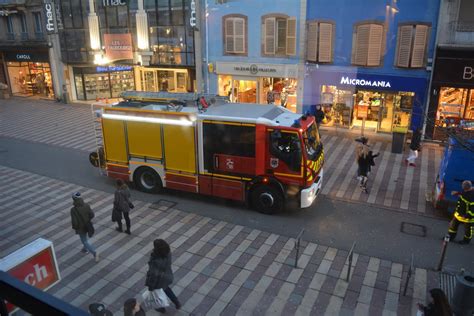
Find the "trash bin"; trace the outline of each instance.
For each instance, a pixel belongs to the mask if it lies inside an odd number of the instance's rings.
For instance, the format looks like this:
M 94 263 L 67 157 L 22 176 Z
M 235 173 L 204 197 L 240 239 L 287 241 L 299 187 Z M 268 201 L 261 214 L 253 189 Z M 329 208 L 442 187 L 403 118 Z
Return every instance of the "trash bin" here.
M 406 133 L 404 132 L 398 132 L 394 131 L 392 134 L 392 150 L 391 148 L 392 153 L 402 153 L 403 151 L 404 143 L 405 145 Z
M 454 313 L 459 316 L 469 315 L 469 316 L 473 315 L 474 311 L 474 276 L 470 275 L 465 275 L 464 273 L 456 274 L 456 284 L 453 297 L 451 306 Z

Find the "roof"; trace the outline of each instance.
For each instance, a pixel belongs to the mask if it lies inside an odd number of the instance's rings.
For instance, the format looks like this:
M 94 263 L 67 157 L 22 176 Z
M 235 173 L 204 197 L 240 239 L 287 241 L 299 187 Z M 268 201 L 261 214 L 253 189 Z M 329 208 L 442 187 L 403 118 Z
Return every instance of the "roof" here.
M 205 112 L 199 114 L 198 117 L 201 120 L 214 120 L 233 121 L 249 123 L 257 123 L 276 126 L 278 125 L 283 126 L 291 126 L 295 120 L 301 119 L 301 114 L 294 113 L 280 106 L 274 105 L 267 105 L 244 103 L 228 103 L 226 104 L 210 106 Z

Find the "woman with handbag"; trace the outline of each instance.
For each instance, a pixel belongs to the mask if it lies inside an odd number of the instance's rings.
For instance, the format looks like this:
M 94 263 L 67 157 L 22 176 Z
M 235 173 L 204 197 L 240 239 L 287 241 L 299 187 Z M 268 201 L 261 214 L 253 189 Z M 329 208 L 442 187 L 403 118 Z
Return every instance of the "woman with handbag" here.
M 128 187 L 123 180 L 117 178 L 116 184 L 117 188 L 114 195 L 114 201 L 112 213 L 112 221 L 117 222 L 118 226 L 116 230 L 123 233 L 122 224 L 122 216 L 124 217 L 126 225 L 126 229 L 125 233 L 130 235 L 131 233 L 130 229 L 131 225 L 129 215 L 129 211 L 135 207 L 130 200 L 131 195 Z
M 146 282 L 145 284 L 150 292 L 157 290 L 162 289 L 166 295 L 174 304 L 177 310 L 181 309 L 181 304 L 176 296 L 169 286 L 173 283 L 173 274 L 171 266 L 171 256 L 170 247 L 168 243 L 162 239 L 156 239 L 154 242 L 154 248 L 150 256 L 150 259 L 148 263 L 149 267 L 146 277 Z M 159 308 L 156 310 L 163 313 L 167 310 L 163 307 Z

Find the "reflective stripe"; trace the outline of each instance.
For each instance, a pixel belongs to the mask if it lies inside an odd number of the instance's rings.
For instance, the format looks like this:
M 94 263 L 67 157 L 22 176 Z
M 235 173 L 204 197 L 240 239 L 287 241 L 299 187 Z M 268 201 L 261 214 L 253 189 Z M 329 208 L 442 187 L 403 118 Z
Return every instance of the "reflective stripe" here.
M 474 218 L 466 218 L 461 215 L 456 211 L 454 215 L 457 220 L 464 223 L 474 223 Z
M 450 233 L 456 233 L 457 231 L 457 229 L 453 229 L 449 228 L 448 231 Z

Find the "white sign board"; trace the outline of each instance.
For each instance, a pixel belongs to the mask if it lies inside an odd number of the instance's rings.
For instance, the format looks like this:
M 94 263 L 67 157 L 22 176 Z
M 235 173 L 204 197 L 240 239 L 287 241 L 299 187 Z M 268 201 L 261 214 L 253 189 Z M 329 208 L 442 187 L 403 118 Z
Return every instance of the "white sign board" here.
M 297 78 L 297 73 L 298 73 L 296 64 L 271 64 L 249 63 L 216 62 L 216 74 L 241 75 L 245 76 L 266 77 L 289 78 Z

